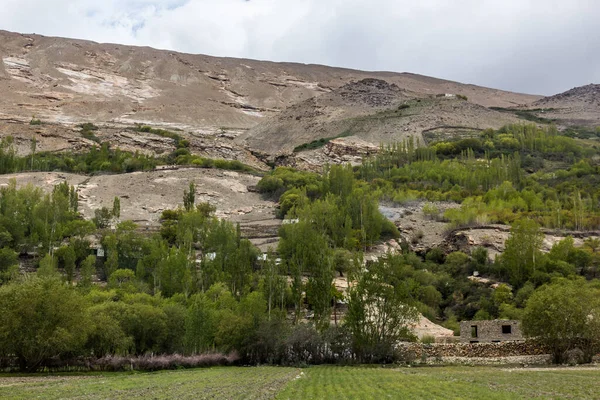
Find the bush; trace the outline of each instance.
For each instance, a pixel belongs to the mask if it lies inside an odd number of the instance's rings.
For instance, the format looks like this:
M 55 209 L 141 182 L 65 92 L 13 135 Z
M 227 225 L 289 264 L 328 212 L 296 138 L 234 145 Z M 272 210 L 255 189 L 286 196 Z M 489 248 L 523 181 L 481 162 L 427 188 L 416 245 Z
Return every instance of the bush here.
M 16 355 L 21 371 L 35 372 L 50 358 L 74 353 L 82 349 L 86 341 L 89 328 L 88 317 L 82 296 L 73 289 L 63 284 L 60 279 L 54 277 L 42 278 L 34 277 L 21 282 L 10 284 L 0 288 L 0 353 L 7 355 Z
M 435 343 L 435 337 L 430 335 L 424 335 L 420 340 L 421 343 L 426 344 L 431 344 Z
M 411 235 L 410 239 L 412 244 L 415 245 L 419 243 L 420 241 L 424 236 L 424 232 L 422 230 L 418 230 L 414 232 Z
M 239 358 L 235 352 L 228 355 L 220 353 L 208 353 L 197 355 L 185 356 L 177 354 L 167 355 L 149 355 L 134 357 L 112 356 L 106 356 L 92 362 L 92 368 L 104 371 L 125 371 L 129 370 L 152 371 L 183 368 L 193 368 L 234 365 Z
M 34 115 L 30 121 L 30 125 L 42 125 L 42 121 L 40 119 L 36 119 Z

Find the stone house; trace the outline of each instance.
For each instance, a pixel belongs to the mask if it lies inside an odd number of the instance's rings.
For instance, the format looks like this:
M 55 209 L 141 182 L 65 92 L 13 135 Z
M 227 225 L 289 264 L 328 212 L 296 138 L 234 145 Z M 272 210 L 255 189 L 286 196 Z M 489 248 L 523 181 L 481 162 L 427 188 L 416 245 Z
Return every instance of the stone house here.
M 510 341 L 523 341 L 524 338 L 522 334 L 520 321 L 514 320 L 482 320 L 478 321 L 462 321 L 460 324 L 460 340 L 464 343 L 490 343 Z

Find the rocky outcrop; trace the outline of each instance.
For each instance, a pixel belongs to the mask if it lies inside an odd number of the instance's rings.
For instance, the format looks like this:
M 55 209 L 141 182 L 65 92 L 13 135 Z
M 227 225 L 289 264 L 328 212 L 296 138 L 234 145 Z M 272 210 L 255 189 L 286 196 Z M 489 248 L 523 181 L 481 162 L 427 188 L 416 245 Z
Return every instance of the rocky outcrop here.
M 337 163 L 345 163 L 360 164 L 363 158 L 376 154 L 379 150 L 379 146 L 370 143 L 355 137 L 349 137 L 345 138 L 337 138 L 330 141 L 324 146 L 324 154 L 331 159 L 332 162 Z

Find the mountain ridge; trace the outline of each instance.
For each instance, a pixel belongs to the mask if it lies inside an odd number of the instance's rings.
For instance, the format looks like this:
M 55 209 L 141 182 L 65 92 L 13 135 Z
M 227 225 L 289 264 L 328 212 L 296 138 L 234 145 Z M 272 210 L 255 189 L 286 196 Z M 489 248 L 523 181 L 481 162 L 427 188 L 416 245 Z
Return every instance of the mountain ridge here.
M 410 91 L 434 94 L 446 92 L 467 95 L 473 102 L 488 106 L 507 106 L 532 102 L 540 97 L 497 90 L 410 73 L 370 72 L 312 64 L 286 63 L 187 54 L 174 51 L 114 44 L 102 44 L 83 40 L 21 34 L 0 30 L 0 85 L 0 90 L 11 95 L 0 100 L 3 113 L 26 118 L 38 114 L 50 121 L 77 123 L 89 120 L 131 124 L 136 122 L 158 124 L 167 124 L 200 132 L 224 126 L 246 129 L 255 125 L 264 117 L 273 115 L 286 107 L 316 95 L 330 91 L 351 81 L 372 77 L 386 80 Z

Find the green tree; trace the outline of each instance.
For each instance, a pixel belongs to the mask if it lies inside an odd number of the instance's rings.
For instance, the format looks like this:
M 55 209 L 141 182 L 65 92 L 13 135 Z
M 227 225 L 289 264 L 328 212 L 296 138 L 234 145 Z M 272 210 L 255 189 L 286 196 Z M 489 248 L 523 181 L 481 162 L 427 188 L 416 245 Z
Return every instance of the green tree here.
M 92 283 L 93 276 L 96 272 L 96 256 L 90 255 L 82 262 L 80 270 L 81 279 L 78 285 L 86 289 L 91 287 Z
M 120 198 L 117 196 L 115 196 L 113 201 L 112 216 L 117 219 L 119 219 L 121 214 L 121 207 Z
M 93 221 L 97 228 L 102 229 L 106 228 L 110 226 L 110 222 L 112 218 L 112 212 L 106 207 L 102 207 L 102 208 L 94 210 L 94 216 Z
M 205 293 L 199 293 L 192 296 L 189 301 L 189 305 L 185 321 L 185 346 L 187 353 L 195 354 L 203 352 L 212 348 L 214 344 L 214 338 L 216 334 L 216 312 L 214 303 L 212 303 Z
M 333 279 L 333 257 L 328 238 L 322 233 L 314 229 L 310 221 L 301 219 L 298 223 L 284 225 L 281 231 L 281 240 L 279 244 L 279 252 L 288 267 L 288 273 L 292 278 L 292 290 L 295 307 L 295 317 L 296 321 L 300 318 L 302 302 L 302 294 L 305 288 L 308 302 L 313 307 L 316 322 L 325 324 L 330 315 L 331 295 L 331 286 Z M 308 280 L 306 288 L 302 280 L 303 275 L 308 275 Z
M 39 266 L 37 272 L 37 277 L 43 277 L 47 278 L 52 277 L 56 277 L 56 278 L 60 276 L 57 270 L 57 264 L 56 259 L 49 254 L 46 254 L 40 261 Z
M 63 246 L 57 250 L 56 249 L 55 256 L 58 261 L 58 266 L 64 270 L 66 280 L 70 285 L 73 281 L 76 264 L 76 254 L 74 248 L 71 246 Z
M 540 250 L 543 240 L 543 234 L 539 231 L 539 226 L 535 221 L 527 219 L 522 219 L 513 224 L 509 238 L 505 241 L 505 250 L 501 257 L 501 261 L 509 274 L 511 283 L 516 287 L 520 287 L 534 274 L 541 264 L 541 254 Z
M 18 271 L 19 262 L 17 253 L 11 249 L 7 247 L 3 247 L 0 251 L 0 284 L 4 282 L 9 280 L 13 276 L 15 276 Z
M 554 363 L 561 363 L 565 361 L 569 350 L 579 347 L 583 351 L 586 362 L 590 362 L 592 357 L 600 350 L 600 291 L 581 280 L 570 280 L 562 279 L 546 285 L 537 289 L 528 300 L 523 316 L 523 331 L 526 336 L 538 340 L 552 352 Z
M 37 140 L 35 136 L 35 134 L 32 138 L 30 146 L 31 158 L 31 168 L 30 168 L 33 172 L 34 159 L 37 146 Z
M 152 304 L 152 297 L 144 294 L 143 296 L 133 297 L 126 302 L 122 301 L 117 302 L 109 301 L 95 306 L 90 309 L 91 315 L 105 315 L 117 321 L 120 327 L 127 337 L 130 337 L 132 342 L 132 352 L 139 355 L 154 352 L 160 352 L 165 345 L 165 341 L 168 335 L 167 328 L 167 317 L 160 305 Z
M 354 350 L 364 362 L 375 362 L 384 360 L 392 354 L 395 344 L 402 339 L 411 338 L 412 335 L 409 330 L 409 325 L 417 321 L 418 311 L 410 305 L 411 297 L 403 283 L 403 262 L 400 257 L 388 256 L 370 265 L 369 269 L 357 274 L 357 283 L 348 290 L 349 301 L 345 324 L 352 334 Z
M 135 283 L 136 279 L 135 274 L 132 270 L 126 269 L 116 269 L 110 276 L 108 280 L 108 288 L 113 289 L 118 289 L 131 292 L 135 292 L 137 289 Z
M 165 258 L 159 261 L 157 274 L 158 280 L 158 288 L 165 297 L 170 297 L 177 293 L 182 293 L 187 296 L 191 293 L 192 287 L 192 276 L 191 263 L 189 262 L 187 252 L 172 246 Z
M 190 182 L 189 185 L 189 189 L 184 191 L 183 201 L 185 210 L 189 212 L 193 210 L 195 205 L 195 196 L 196 190 L 194 182 Z
M 29 372 L 36 371 L 48 359 L 63 354 L 76 352 L 82 348 L 87 338 L 89 324 L 84 299 L 77 292 L 65 285 L 58 279 L 32 277 L 18 283 L 12 283 L 0 288 L 0 349 L 7 355 L 15 355 L 18 359 L 21 370 Z

